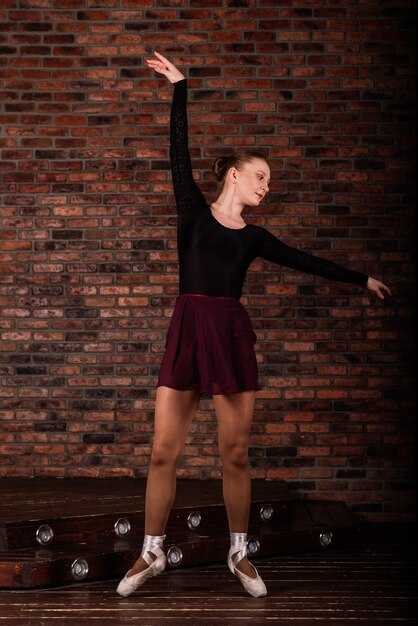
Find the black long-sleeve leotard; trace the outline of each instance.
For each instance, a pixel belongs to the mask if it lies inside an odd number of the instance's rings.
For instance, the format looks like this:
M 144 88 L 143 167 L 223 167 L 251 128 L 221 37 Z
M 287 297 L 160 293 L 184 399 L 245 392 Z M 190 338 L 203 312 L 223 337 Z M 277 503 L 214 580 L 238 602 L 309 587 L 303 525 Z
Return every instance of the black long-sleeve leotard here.
M 190 293 L 206 295 L 241 298 L 242 288 L 249 265 L 257 256 L 277 264 L 337 281 L 365 286 L 369 277 L 365 274 L 351 270 L 325 259 L 304 252 L 283 243 L 263 227 L 248 224 L 242 228 L 236 229 L 225 227 L 214 217 L 207 202 L 192 175 L 192 167 L 188 144 L 187 105 L 187 78 L 174 83 L 174 91 L 171 109 L 170 126 L 170 156 L 173 184 L 178 213 L 178 247 L 180 278 L 180 293 Z

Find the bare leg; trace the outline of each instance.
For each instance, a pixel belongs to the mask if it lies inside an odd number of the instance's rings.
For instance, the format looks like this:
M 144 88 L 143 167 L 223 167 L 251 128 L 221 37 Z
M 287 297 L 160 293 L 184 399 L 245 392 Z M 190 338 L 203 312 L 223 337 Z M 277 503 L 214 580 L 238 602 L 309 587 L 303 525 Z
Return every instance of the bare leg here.
M 218 421 L 219 450 L 223 465 L 223 495 L 228 517 L 230 532 L 244 533 L 248 532 L 248 526 L 251 496 L 251 483 L 248 459 L 249 438 L 253 413 L 255 394 L 254 390 L 225 395 L 214 395 L 213 398 Z M 248 576 L 256 578 L 255 570 L 245 557 L 238 564 L 238 569 Z
M 163 535 L 175 497 L 176 489 L 176 470 L 178 460 L 182 452 L 191 421 L 198 405 L 200 395 L 200 391 L 180 391 L 160 385 L 157 389 L 155 412 L 155 432 L 149 472 L 147 480 L 145 510 L 145 533 L 151 535 Z M 140 556 L 129 572 L 129 576 L 139 573 L 150 566 Z

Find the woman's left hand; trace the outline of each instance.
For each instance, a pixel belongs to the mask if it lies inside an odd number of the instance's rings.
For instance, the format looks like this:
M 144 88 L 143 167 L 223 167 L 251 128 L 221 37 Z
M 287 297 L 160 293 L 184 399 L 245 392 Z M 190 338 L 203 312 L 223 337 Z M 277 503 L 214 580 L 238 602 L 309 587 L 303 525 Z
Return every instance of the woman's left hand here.
M 369 290 L 375 293 L 379 298 L 383 300 L 384 298 L 384 293 L 385 291 L 388 295 L 392 295 L 390 289 L 383 283 L 371 277 L 369 277 L 366 285 Z

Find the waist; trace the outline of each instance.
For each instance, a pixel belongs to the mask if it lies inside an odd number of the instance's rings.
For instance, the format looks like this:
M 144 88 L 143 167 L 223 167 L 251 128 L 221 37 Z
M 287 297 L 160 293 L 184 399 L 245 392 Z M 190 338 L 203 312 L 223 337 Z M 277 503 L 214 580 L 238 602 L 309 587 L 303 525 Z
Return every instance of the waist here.
M 219 299 L 226 300 L 234 301 L 238 302 L 239 300 L 238 298 L 225 296 L 215 296 L 203 294 L 191 293 L 181 293 L 180 296 L 194 297 L 203 298 Z

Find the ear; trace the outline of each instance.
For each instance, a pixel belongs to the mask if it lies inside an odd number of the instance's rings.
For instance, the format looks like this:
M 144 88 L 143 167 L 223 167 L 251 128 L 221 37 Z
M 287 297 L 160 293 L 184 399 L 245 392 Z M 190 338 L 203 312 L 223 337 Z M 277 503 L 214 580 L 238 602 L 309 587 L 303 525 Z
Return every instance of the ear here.
M 234 166 L 229 169 L 228 176 L 230 178 L 231 182 L 236 183 L 237 181 L 237 170 Z

